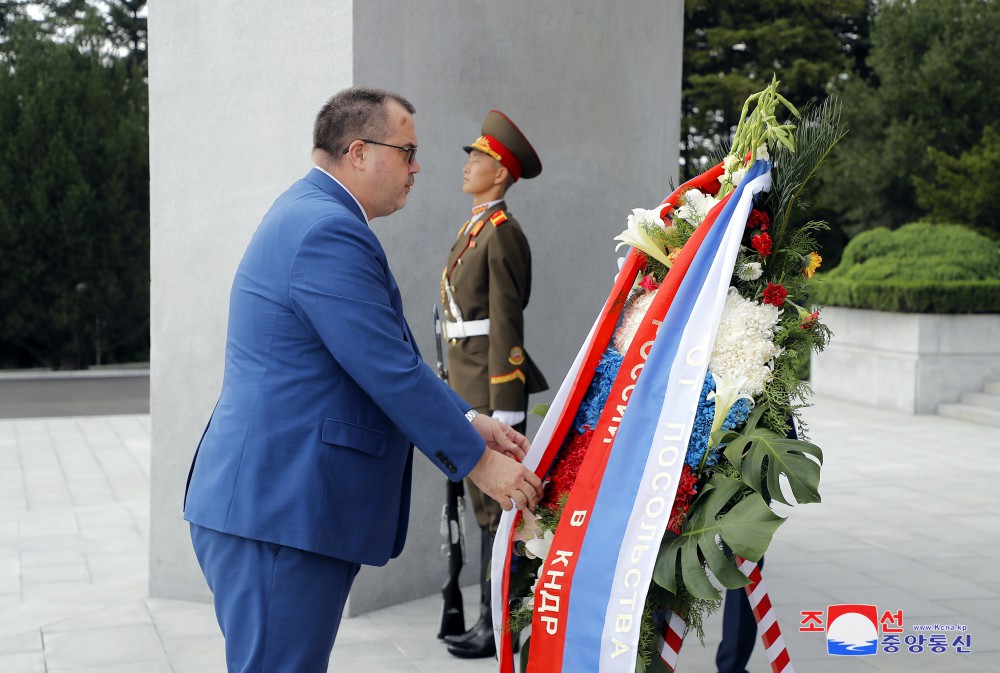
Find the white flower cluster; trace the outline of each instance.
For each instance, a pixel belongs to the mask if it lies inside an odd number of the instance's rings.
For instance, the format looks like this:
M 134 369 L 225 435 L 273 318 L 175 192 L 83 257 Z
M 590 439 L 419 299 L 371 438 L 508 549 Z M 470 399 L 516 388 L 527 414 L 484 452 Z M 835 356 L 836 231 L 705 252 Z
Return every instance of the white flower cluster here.
M 626 229 L 613 239 L 621 242 L 616 246 L 616 250 L 625 245 L 632 246 L 649 256 L 659 261 L 669 268 L 672 264 L 665 251 L 658 242 L 648 231 L 658 229 L 663 231 L 664 223 L 659 216 L 658 211 L 635 208 L 627 219 L 628 225 Z
M 683 194 L 682 199 L 683 204 L 677 209 L 676 214 L 677 218 L 685 221 L 693 226 L 697 226 L 704 220 L 711 208 L 718 203 L 718 199 L 712 195 L 706 194 L 697 189 L 690 189 Z
M 730 288 L 723 311 L 709 366 L 710 370 L 716 378 L 723 377 L 729 380 L 746 379 L 740 391 L 754 396 L 760 394 L 771 375 L 773 361 L 783 350 L 773 343 L 774 332 L 780 316 L 780 309 L 770 304 L 763 304 L 742 298 L 735 288 Z
M 739 265 L 736 274 L 742 281 L 750 281 L 757 280 L 762 274 L 762 266 L 760 262 L 744 262 Z
M 726 188 L 721 191 L 724 193 L 734 190 L 742 181 L 751 166 L 743 164 L 743 158 L 733 155 L 728 155 L 723 161 L 724 172 L 719 179 L 722 186 Z M 770 160 L 766 142 L 757 149 L 755 159 Z
M 628 216 L 628 228 L 633 229 L 640 225 L 650 228 L 657 227 L 661 229 L 665 228 L 665 223 L 659 215 L 659 210 L 649 210 L 641 208 L 634 208 L 631 215 Z

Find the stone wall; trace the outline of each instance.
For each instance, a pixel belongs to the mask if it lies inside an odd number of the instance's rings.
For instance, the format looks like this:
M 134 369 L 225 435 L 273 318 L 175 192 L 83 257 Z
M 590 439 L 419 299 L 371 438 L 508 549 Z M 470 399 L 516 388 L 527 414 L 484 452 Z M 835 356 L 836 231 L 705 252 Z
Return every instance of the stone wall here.
M 912 413 L 935 413 L 939 404 L 956 402 L 962 393 L 980 390 L 985 382 L 1000 379 L 1000 315 L 949 315 L 896 313 L 827 306 L 823 311 L 823 319 L 835 335 L 825 351 L 812 356 L 811 385 L 816 393 L 844 400 Z

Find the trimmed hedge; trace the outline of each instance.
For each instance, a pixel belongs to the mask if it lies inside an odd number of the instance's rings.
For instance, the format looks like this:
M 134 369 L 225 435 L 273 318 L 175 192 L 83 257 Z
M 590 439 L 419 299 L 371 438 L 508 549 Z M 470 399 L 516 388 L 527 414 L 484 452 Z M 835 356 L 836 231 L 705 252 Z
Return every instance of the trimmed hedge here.
M 966 313 L 1000 313 L 1000 280 L 993 279 L 978 281 L 856 281 L 831 279 L 827 282 L 818 284 L 813 299 L 820 304 L 896 312 L 954 314 Z
M 994 241 L 963 226 L 917 222 L 892 231 L 882 228 L 867 231 L 852 239 L 846 248 L 840 266 L 821 276 L 824 282 L 816 284 L 813 300 L 821 304 L 898 312 L 929 313 L 1000 313 L 1000 248 Z

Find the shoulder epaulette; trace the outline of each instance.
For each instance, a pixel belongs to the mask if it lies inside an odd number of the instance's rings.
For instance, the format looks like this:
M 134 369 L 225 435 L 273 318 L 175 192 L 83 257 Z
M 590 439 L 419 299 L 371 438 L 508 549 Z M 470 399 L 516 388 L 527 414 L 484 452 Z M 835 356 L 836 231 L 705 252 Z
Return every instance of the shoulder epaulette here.
M 494 227 L 498 227 L 505 222 L 508 218 L 504 210 L 500 210 L 490 216 L 490 220 Z

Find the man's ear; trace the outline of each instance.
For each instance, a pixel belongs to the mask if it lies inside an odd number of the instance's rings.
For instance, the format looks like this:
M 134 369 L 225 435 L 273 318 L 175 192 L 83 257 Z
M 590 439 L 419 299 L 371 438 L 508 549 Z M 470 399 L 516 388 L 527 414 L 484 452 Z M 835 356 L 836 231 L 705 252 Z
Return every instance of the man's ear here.
M 508 169 L 498 162 L 497 163 L 497 169 L 495 172 L 493 182 L 494 185 L 501 185 L 506 183 L 508 179 L 509 173 Z
M 353 141 L 348 147 L 346 155 L 346 158 L 352 165 L 357 166 L 361 165 L 364 161 L 364 154 L 366 145 L 363 140 L 358 139 Z

